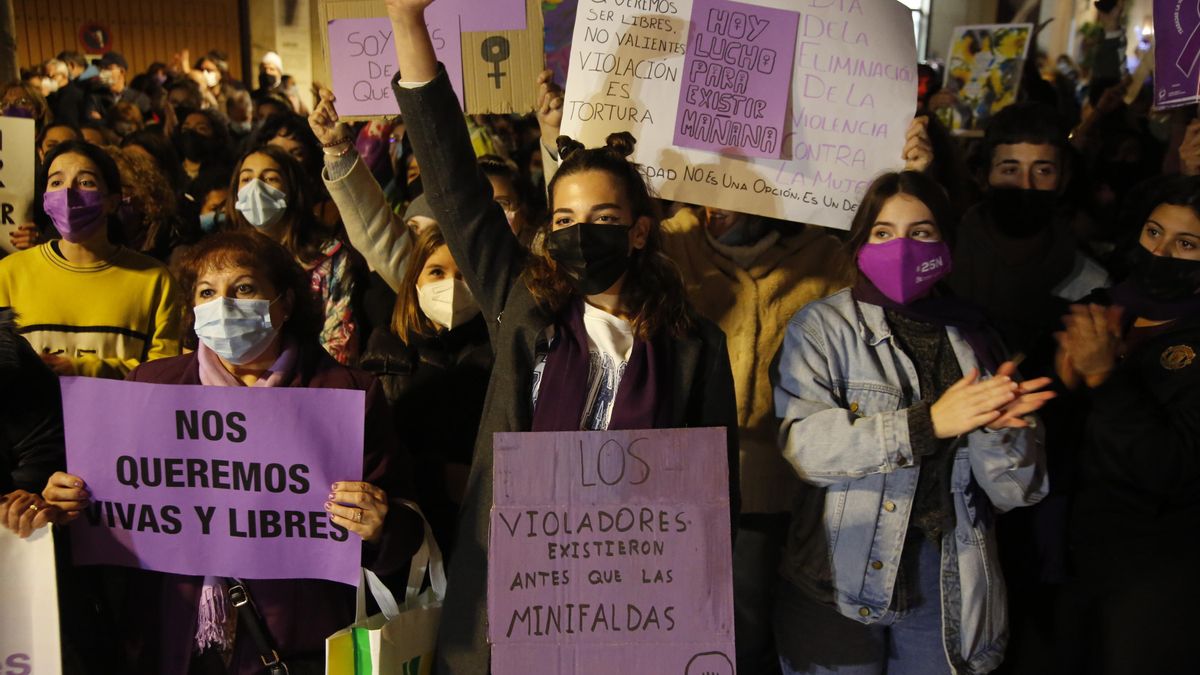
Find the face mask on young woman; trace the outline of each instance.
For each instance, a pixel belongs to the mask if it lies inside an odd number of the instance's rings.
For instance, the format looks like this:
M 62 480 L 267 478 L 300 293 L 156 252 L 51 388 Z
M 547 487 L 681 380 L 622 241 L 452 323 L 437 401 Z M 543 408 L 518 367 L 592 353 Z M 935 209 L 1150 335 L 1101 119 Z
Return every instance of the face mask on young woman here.
M 593 295 L 601 293 L 612 287 L 628 269 L 630 260 L 629 235 L 631 226 L 589 223 L 579 223 L 568 227 L 550 232 L 546 239 L 546 250 L 560 271 L 579 292 L 585 295 Z
M 225 221 L 225 215 L 221 210 L 199 215 L 199 224 L 202 231 L 206 233 L 211 233 L 216 231 Z
M 1200 289 L 1200 261 L 1164 257 L 1155 255 L 1140 245 L 1136 245 L 1132 253 L 1133 267 L 1129 278 L 1135 286 L 1152 299 L 1163 302 L 1174 302 L 1195 297 Z
M 205 86 L 211 89 L 217 86 L 220 81 L 220 73 L 216 71 L 203 71 L 203 78 Z
M 86 240 L 105 224 L 107 217 L 104 203 L 105 195 L 99 191 L 68 188 L 45 193 L 43 199 L 43 208 L 64 240 L 74 243 Z
M 263 354 L 282 328 L 272 324 L 269 307 L 275 302 L 262 299 L 242 299 L 222 297 L 196 306 L 193 311 L 195 316 L 195 333 L 203 345 L 231 364 L 244 366 Z
M 250 224 L 257 228 L 269 227 L 278 223 L 285 213 L 287 206 L 286 194 L 278 189 L 258 179 L 254 179 L 239 189 L 236 208 Z
M 421 310 L 432 322 L 444 328 L 451 330 L 464 324 L 479 314 L 480 309 L 469 288 L 461 279 L 442 279 L 418 287 L 418 303 Z
M 863 245 L 859 252 L 857 262 L 859 270 L 887 297 L 900 304 L 907 304 L 928 294 L 936 283 L 951 272 L 951 251 L 945 242 L 923 242 L 908 238 L 898 238 L 885 243 Z

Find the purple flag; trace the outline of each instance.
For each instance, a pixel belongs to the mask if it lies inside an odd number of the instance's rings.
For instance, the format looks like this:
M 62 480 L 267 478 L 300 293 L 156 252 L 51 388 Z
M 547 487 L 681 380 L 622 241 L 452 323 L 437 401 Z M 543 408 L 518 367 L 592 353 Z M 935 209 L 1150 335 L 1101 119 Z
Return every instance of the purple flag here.
M 266 579 L 315 578 L 356 585 L 359 578 L 361 539 L 332 523 L 323 507 L 333 482 L 361 480 L 366 396 L 360 390 L 220 387 L 134 383 L 90 378 L 62 378 L 68 472 L 85 479 L 94 503 L 70 527 L 76 564 L 111 564 L 179 574 Z
M 1159 109 L 1182 107 L 1200 102 L 1200 0 L 1154 0 L 1153 8 L 1155 49 L 1155 70 L 1154 79 L 1155 95 L 1154 106 Z
M 775 158 L 781 158 L 799 20 L 799 13 L 723 0 L 695 0 L 693 7 L 674 140 L 675 145 L 730 155 Z
M 499 434 L 494 438 L 494 506 L 491 515 L 489 573 L 489 640 L 492 644 L 492 672 L 496 675 L 541 672 L 572 673 L 733 673 L 733 609 L 726 432 L 723 428 L 680 430 Z

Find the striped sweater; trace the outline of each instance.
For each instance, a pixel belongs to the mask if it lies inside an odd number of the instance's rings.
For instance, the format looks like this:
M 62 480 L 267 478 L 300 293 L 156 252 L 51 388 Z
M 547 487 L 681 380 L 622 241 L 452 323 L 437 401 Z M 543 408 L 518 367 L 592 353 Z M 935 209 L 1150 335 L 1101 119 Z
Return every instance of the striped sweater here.
M 181 310 L 172 278 L 161 262 L 122 247 L 108 260 L 79 266 L 65 260 L 54 241 L 0 259 L 0 306 L 11 306 L 17 315 L 19 330 L 39 354 L 58 354 L 71 360 L 76 375 L 121 379 L 140 362 L 179 354 Z

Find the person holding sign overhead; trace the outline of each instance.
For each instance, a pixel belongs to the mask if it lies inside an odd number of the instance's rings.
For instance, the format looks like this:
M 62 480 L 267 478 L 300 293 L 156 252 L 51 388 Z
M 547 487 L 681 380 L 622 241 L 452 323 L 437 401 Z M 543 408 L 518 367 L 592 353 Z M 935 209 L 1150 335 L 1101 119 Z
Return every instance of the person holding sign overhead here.
M 458 101 L 444 69 L 437 62 L 424 16 L 432 0 L 388 0 L 386 5 L 396 39 L 399 70 L 393 86 L 421 169 L 425 191 L 451 252 L 487 319 L 496 358 L 468 485 L 439 636 L 437 672 L 474 674 L 488 671 L 486 588 L 493 464 L 492 437 L 495 432 L 702 427 L 725 427 L 728 441 L 731 506 L 738 510 L 736 414 L 731 372 L 723 332 L 691 310 L 678 272 L 662 252 L 658 210 L 637 167 L 627 159 L 635 140 L 628 134 L 613 134 L 604 148 L 586 149 L 567 138 L 558 139 L 563 162 L 549 188 L 551 222 L 542 225 L 546 249 L 527 257 L 477 165 Z
M 116 217 L 122 193 L 120 174 L 113 160 L 101 148 L 75 140 L 56 145 L 38 171 L 36 201 L 62 237 L 0 259 L 0 306 L 11 306 L 18 316 L 19 329 L 50 368 L 60 375 L 78 375 L 119 379 L 142 362 L 179 353 L 179 315 L 175 285 L 165 267 L 153 259 L 110 242 L 110 230 L 121 227 Z
M 320 313 L 309 293 L 309 278 L 286 249 L 266 238 L 249 232 L 222 232 L 201 240 L 182 265 L 181 282 L 191 305 L 187 315 L 199 340 L 198 351 L 149 364 L 130 373 L 130 381 L 180 385 L 336 388 L 366 390 L 364 477 L 349 476 L 333 485 L 324 506 L 333 525 L 362 539 L 363 565 L 382 575 L 396 574 L 418 548 L 423 527 L 416 513 L 400 504 L 401 499 L 411 494 L 381 388 L 369 374 L 339 365 L 319 344 Z M 262 672 L 261 651 L 242 612 L 234 622 L 226 579 L 136 571 L 128 585 L 128 599 L 134 609 L 121 631 L 131 672 L 157 673 L 216 672 L 248 675 Z M 262 623 L 283 660 L 293 669 L 323 664 L 324 639 L 354 621 L 354 591 L 352 587 L 321 580 L 246 580 L 246 584 Z M 85 477 L 54 473 L 42 494 L 61 524 L 75 519 L 91 500 Z
M 938 283 L 949 273 L 953 232 L 949 199 L 937 183 L 918 172 L 881 175 L 868 189 L 854 219 L 847 246 L 860 272 L 856 285 L 801 309 L 789 323 L 775 373 L 775 404 L 784 456 L 805 484 L 794 505 L 775 616 L 776 637 L 783 673 L 983 673 L 1000 665 L 1007 636 L 1004 586 L 995 552 L 994 514 L 1039 501 L 1048 489 L 1039 425 L 1031 415 L 1052 397 L 1049 377 L 1019 383 L 1014 362 L 1003 362 L 989 326 L 972 309 L 943 294 Z

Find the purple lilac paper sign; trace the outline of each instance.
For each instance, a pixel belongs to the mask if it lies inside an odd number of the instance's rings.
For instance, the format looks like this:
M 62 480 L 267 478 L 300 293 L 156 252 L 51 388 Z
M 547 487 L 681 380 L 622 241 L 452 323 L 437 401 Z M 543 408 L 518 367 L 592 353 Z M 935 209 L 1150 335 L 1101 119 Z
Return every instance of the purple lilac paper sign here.
M 1155 47 L 1154 104 L 1156 108 L 1161 109 L 1180 107 L 1200 102 L 1200 0 L 1155 0 L 1153 6 Z
M 265 579 L 312 578 L 357 585 L 360 573 L 361 540 L 331 522 L 323 506 L 333 482 L 362 479 L 365 394 L 357 390 L 223 387 L 148 384 L 88 378 L 62 378 L 68 472 L 85 479 L 94 503 L 70 526 L 75 564 L 109 564 L 181 574 Z
M 449 2 L 442 0 L 443 4 L 458 5 L 461 16 L 461 30 L 465 32 L 510 31 L 522 31 L 527 29 L 526 0 L 490 0 L 486 5 L 486 9 L 478 4 L 478 0 L 457 0 Z
M 674 140 L 675 145 L 730 155 L 775 158 L 781 157 L 799 19 L 799 13 L 723 0 L 695 0 L 693 7 Z
M 328 23 L 328 38 L 332 84 L 339 116 L 365 116 L 396 115 L 400 112 L 391 88 L 391 81 L 397 70 L 396 52 L 390 21 L 386 18 L 331 19 Z M 464 99 L 463 72 L 458 8 L 452 3 L 438 2 L 426 9 L 426 20 L 438 59 L 443 64 L 461 103 Z
M 489 641 L 492 645 L 492 672 L 497 675 L 555 672 L 582 675 L 622 672 L 673 675 L 733 672 L 734 643 L 727 445 L 725 429 L 496 434 L 494 440 L 494 506 L 491 514 L 488 580 Z

